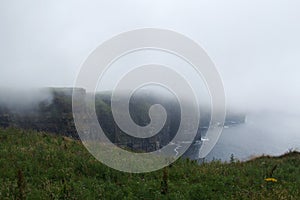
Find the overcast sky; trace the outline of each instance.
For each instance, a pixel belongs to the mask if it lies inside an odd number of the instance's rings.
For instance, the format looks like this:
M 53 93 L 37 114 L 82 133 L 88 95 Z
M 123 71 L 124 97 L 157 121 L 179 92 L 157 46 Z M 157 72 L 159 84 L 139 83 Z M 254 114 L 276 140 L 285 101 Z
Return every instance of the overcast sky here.
M 205 1 L 193 0 L 188 1 L 162 0 L 89 1 L 67 0 L 56 1 L 52 0 L 45 1 L 35 0 L 22 1 L 10 0 L 0 0 L 0 86 L 30 87 L 35 86 L 72 86 L 81 65 L 90 53 L 100 44 L 111 37 L 122 32 L 140 28 L 149 27 L 170 29 L 181 33 L 191 38 L 197 42 L 204 48 L 215 63 L 223 79 L 227 97 L 230 102 L 235 102 L 242 106 L 256 106 L 262 108 L 269 108 L 278 107 L 282 109 L 288 107 L 299 113 L 300 88 L 300 1 L 296 0 L 209 0 Z

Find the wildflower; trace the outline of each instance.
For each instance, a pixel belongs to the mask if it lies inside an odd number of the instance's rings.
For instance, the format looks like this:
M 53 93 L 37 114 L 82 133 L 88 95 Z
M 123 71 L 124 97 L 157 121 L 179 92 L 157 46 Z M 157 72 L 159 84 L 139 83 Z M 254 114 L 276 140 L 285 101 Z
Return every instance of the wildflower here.
M 265 181 L 268 182 L 277 182 L 277 179 L 273 178 L 265 178 Z

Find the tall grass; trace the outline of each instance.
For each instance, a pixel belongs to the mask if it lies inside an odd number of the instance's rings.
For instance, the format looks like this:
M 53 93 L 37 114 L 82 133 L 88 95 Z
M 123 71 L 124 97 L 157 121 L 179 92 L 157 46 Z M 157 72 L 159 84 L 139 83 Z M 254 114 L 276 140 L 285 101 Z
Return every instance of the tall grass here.
M 232 162 L 226 163 L 216 161 L 199 165 L 192 161 L 180 159 L 171 166 L 155 172 L 143 174 L 137 174 L 123 173 L 109 168 L 93 158 L 87 151 L 80 142 L 61 137 L 48 134 L 10 128 L 8 129 L 0 129 L 0 199 L 102 199 L 229 199 L 300 199 L 300 153 L 292 152 L 279 157 L 264 156 L 245 162 L 240 162 L 232 157 Z M 265 178 L 274 178 L 278 182 L 266 181 Z

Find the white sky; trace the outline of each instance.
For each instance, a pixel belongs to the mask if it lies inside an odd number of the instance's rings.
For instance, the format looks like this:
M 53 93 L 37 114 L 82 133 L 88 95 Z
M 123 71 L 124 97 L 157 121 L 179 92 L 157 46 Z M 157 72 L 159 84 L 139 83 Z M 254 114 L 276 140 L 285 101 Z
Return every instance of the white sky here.
M 89 54 L 93 50 L 104 41 L 117 34 L 126 31 L 139 28 L 149 27 L 170 29 L 182 33 L 196 41 L 204 48 L 215 63 L 224 81 L 227 97 L 230 102 L 243 106 L 253 106 L 263 108 L 290 108 L 295 111 L 300 112 L 300 42 L 300 0 L 208 0 L 204 1 L 194 0 L 183 1 L 169 0 L 142 0 L 108 1 L 50 0 L 46 1 L 32 0 L 25 1 L 7 0 L 0 0 L 0 86 L 28 87 L 37 86 L 72 86 L 81 65 Z

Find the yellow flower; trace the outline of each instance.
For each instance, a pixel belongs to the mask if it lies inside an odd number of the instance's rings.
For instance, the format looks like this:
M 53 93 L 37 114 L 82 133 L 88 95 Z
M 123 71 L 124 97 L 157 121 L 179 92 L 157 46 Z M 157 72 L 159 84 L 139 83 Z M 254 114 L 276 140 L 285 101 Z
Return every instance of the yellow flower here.
M 265 178 L 265 181 L 268 182 L 277 182 L 277 179 L 273 178 Z

